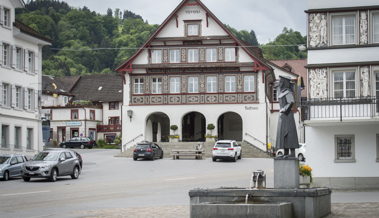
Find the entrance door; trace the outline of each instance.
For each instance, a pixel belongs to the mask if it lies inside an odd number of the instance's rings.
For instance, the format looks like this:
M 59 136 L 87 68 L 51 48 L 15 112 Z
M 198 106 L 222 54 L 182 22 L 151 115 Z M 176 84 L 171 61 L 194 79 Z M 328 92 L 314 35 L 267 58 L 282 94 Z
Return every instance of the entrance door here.
M 79 129 L 71 129 L 71 138 L 78 137 L 79 137 Z
M 205 141 L 205 136 L 206 130 L 205 126 L 206 122 L 204 115 L 200 113 L 196 112 L 192 112 L 187 114 L 183 117 L 182 124 L 182 140 L 185 141 Z

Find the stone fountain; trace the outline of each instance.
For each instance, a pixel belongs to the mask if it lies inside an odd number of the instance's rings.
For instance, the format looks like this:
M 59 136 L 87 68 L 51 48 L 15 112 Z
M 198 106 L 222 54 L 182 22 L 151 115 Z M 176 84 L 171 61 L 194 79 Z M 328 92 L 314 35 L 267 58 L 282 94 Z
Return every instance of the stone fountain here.
M 325 216 L 331 212 L 331 189 L 327 188 L 299 188 L 299 161 L 296 157 L 289 155 L 289 149 L 293 155 L 296 146 L 298 146 L 296 130 L 294 127 L 292 110 L 293 100 L 290 78 L 280 76 L 280 81 L 276 86 L 279 94 L 279 102 L 281 106 L 277 137 L 276 148 L 284 148 L 286 156 L 274 158 L 274 189 L 266 189 L 266 177 L 263 171 L 258 170 L 253 173 L 250 180 L 250 187 L 246 188 L 228 188 L 200 189 L 190 190 L 189 194 L 190 198 L 190 216 L 194 218 L 201 217 L 213 217 L 217 218 L 228 217 L 255 217 L 274 218 L 278 217 L 283 218 L 316 218 Z

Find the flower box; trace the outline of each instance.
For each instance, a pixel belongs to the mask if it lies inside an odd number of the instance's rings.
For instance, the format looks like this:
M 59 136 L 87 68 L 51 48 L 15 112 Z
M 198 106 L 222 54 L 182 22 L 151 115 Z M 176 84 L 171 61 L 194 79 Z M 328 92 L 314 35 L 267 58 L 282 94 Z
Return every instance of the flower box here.
M 179 142 L 179 139 L 177 138 L 169 138 L 169 142 Z
M 309 188 L 310 184 L 311 184 L 310 180 L 310 176 L 305 176 L 299 175 L 299 184 L 301 189 L 304 185 L 306 187 L 304 188 Z
M 215 138 L 206 138 L 206 142 L 215 142 Z

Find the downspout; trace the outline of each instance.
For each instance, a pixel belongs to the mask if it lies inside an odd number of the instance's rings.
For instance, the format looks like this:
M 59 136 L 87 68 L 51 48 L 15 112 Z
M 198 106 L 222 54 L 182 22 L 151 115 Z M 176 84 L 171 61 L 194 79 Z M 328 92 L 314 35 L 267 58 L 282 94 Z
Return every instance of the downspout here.
M 268 152 L 268 113 L 267 98 L 267 89 L 266 84 L 264 84 L 265 94 L 265 104 L 266 108 L 265 113 L 266 111 L 265 115 L 266 113 L 266 152 Z M 264 78 L 265 76 L 265 74 L 264 73 L 262 75 Z M 262 72 L 265 72 L 263 70 L 262 70 Z M 264 80 L 267 81 L 267 79 Z
M 86 129 L 87 131 L 86 126 L 86 110 L 83 106 L 82 108 L 84 109 L 85 113 L 85 132 L 84 136 L 86 137 Z

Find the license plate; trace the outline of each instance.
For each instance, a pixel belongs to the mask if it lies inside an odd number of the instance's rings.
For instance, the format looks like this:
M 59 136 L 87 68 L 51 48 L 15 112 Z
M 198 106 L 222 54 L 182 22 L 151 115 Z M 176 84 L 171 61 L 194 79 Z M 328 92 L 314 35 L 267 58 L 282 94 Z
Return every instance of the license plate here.
M 140 154 L 137 156 L 145 156 L 145 154 Z
M 30 175 L 34 175 L 34 173 L 29 173 Z

